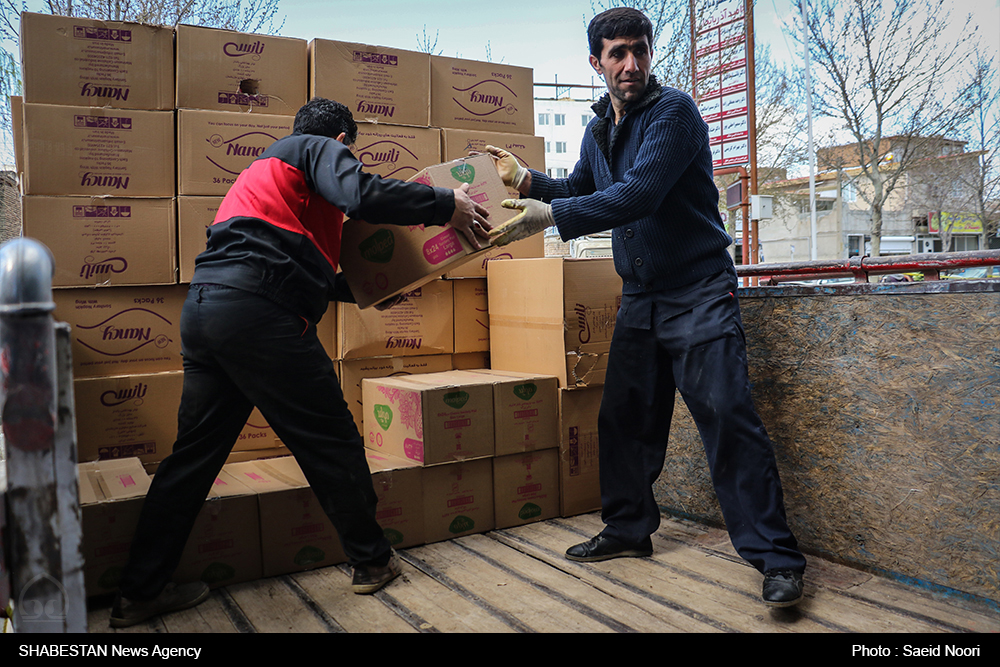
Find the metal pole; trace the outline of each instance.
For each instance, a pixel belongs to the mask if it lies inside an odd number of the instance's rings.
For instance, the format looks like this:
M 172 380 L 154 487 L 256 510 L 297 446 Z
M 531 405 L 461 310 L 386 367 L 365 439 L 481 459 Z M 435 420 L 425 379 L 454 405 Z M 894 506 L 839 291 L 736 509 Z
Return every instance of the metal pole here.
M 70 451 L 57 449 L 57 443 L 65 448 L 67 440 L 60 432 L 67 420 L 60 417 L 60 402 L 65 409 L 66 399 L 59 399 L 67 385 L 60 386 L 56 338 L 51 287 L 53 272 L 52 255 L 44 245 L 31 239 L 19 238 L 0 245 L 0 353 L 3 375 L 2 423 L 7 445 L 8 556 L 11 575 L 15 631 L 28 633 L 86 632 L 86 620 L 78 508 L 75 436 L 70 437 Z
M 816 158 L 814 148 L 812 113 L 812 95 L 810 69 L 810 62 L 807 21 L 805 4 L 807 0 L 800 0 L 799 4 L 803 27 L 804 58 L 808 138 L 808 146 L 810 175 L 809 179 L 810 197 L 810 259 L 815 261 L 818 257 L 818 250 L 817 246 L 818 240 L 816 202 L 815 178 L 816 170 Z

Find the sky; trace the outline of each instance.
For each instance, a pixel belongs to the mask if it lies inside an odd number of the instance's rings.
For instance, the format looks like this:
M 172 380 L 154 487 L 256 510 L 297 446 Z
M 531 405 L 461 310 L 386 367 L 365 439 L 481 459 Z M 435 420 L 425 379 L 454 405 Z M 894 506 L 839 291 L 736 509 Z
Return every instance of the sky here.
M 437 39 L 437 47 L 447 56 L 486 60 L 488 43 L 492 61 L 532 68 L 535 82 L 600 85 L 589 65 L 585 26 L 596 13 L 592 0 L 501 0 L 497 2 L 474 0 L 459 3 L 449 0 L 280 0 L 279 13 L 287 17 L 280 34 L 308 39 L 315 37 L 416 50 L 425 30 L 431 40 Z M 790 66 L 802 66 L 801 46 L 787 33 L 799 29 L 797 4 L 791 0 L 757 0 L 754 11 L 755 41 L 769 44 L 775 60 Z M 955 14 L 974 13 L 984 35 L 990 37 L 995 49 L 1000 48 L 1000 0 L 954 0 Z
M 416 50 L 425 33 L 445 56 L 484 60 L 531 68 L 536 83 L 603 85 L 589 66 L 585 26 L 596 13 L 593 0 L 467 0 L 461 3 L 450 0 L 280 0 L 276 25 L 284 22 L 277 34 L 306 39 L 321 38 Z M 803 67 L 801 48 L 791 34 L 801 30 L 796 0 L 755 0 L 754 21 L 756 42 L 770 45 L 773 59 L 789 67 Z M 1000 51 L 1000 0 L 953 0 L 956 14 L 973 13 L 983 36 L 991 42 L 994 52 Z M 44 0 L 28 0 L 28 11 L 40 11 Z M 670 45 L 658 44 L 655 48 L 664 49 Z

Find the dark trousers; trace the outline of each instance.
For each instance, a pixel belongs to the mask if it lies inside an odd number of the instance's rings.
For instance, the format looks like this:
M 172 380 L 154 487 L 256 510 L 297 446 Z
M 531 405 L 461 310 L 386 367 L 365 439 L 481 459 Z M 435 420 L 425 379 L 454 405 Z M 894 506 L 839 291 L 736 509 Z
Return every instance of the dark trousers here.
M 154 598 L 171 579 L 196 518 L 211 487 L 255 405 L 294 456 L 339 535 L 350 563 L 382 563 L 387 559 L 391 548 L 375 518 L 377 501 L 359 433 L 345 401 L 331 360 L 319 341 L 315 326 L 271 301 L 241 290 L 215 285 L 192 285 L 182 311 L 181 330 L 184 371 L 183 391 L 178 416 L 178 436 L 171 455 L 160 464 L 146 498 L 119 589 L 128 599 L 143 600 Z
M 659 527 L 660 513 L 651 488 L 663 469 L 676 389 L 688 406 L 702 438 L 714 487 L 732 542 L 738 553 L 761 572 L 776 568 L 805 569 L 805 561 L 786 522 L 782 490 L 771 443 L 753 405 L 748 378 L 744 335 L 734 286 L 732 292 L 716 289 L 708 299 L 704 289 L 690 294 L 691 305 L 685 308 L 684 295 L 664 300 L 650 294 L 624 298 L 614 332 L 599 419 L 599 457 L 604 534 L 630 544 L 642 543 Z

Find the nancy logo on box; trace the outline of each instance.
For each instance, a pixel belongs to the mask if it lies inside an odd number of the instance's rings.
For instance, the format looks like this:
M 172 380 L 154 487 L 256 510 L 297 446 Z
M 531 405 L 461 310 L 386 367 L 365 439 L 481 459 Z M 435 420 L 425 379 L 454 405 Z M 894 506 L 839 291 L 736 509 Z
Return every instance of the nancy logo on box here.
M 119 357 L 132 354 L 150 345 L 162 349 L 170 345 L 174 340 L 162 329 L 173 329 L 173 323 L 154 311 L 143 308 L 126 308 L 93 325 L 76 324 L 76 339 L 79 344 L 105 357 Z
M 493 80 L 485 80 L 477 83 L 467 88 L 452 87 L 456 94 L 452 99 L 463 109 L 474 116 L 485 117 L 503 111 L 510 115 L 517 113 L 517 107 L 508 99 L 517 97 L 513 90 L 501 82 Z

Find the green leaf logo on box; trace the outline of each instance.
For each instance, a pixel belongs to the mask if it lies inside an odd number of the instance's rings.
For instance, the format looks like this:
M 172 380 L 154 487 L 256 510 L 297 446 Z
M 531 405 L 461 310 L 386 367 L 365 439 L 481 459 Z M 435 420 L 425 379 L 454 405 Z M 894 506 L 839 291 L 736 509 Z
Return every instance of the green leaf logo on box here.
M 385 229 L 380 229 L 359 244 L 359 250 L 362 258 L 368 261 L 376 263 L 387 263 L 392 259 L 394 248 L 394 236 L 391 230 Z
M 463 162 L 450 170 L 453 178 L 459 182 L 471 184 L 475 178 L 475 171 L 474 167 L 464 162 Z
M 527 520 L 541 516 L 542 511 L 541 507 L 536 504 L 528 502 L 518 511 L 518 517 L 523 520 Z
M 403 541 L 404 537 L 402 533 L 394 529 L 387 528 L 382 531 L 384 535 L 391 545 L 395 546 L 399 544 Z
M 460 409 L 467 403 L 470 397 L 468 393 L 464 391 L 449 392 L 443 396 L 443 400 L 446 404 L 454 409 Z
M 473 519 L 467 516 L 459 515 L 450 523 L 448 530 L 453 534 L 459 534 L 474 529 L 475 523 Z
M 380 404 L 376 404 L 373 408 L 373 414 L 377 422 L 384 431 L 388 430 L 393 420 L 393 412 L 389 406 Z
M 513 393 L 522 400 L 530 400 L 537 391 L 537 386 L 533 383 L 525 383 L 527 384 L 516 385 L 513 389 Z
M 314 546 L 308 545 L 301 548 L 293 558 L 293 562 L 300 567 L 306 567 L 313 564 L 321 562 L 325 559 L 325 552 L 321 549 Z
M 200 580 L 210 585 L 231 579 L 236 576 L 236 571 L 229 563 L 213 562 L 204 569 L 201 574 Z

